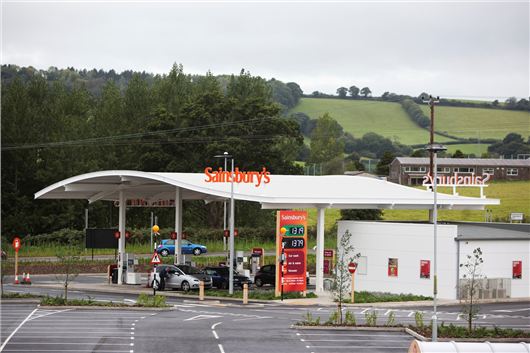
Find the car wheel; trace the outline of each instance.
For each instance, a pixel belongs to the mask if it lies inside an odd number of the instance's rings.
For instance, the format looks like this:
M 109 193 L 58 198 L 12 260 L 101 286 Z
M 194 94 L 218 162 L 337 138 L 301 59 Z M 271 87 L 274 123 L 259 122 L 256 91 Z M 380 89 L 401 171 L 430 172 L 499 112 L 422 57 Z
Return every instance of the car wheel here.
M 187 281 L 183 281 L 181 285 L 182 290 L 185 292 L 189 292 L 190 288 L 190 286 L 188 282 Z
M 162 249 L 164 250 L 161 250 L 160 254 L 164 257 L 168 256 L 169 255 L 169 251 L 166 249 Z
M 262 287 L 263 285 L 263 283 L 261 279 L 259 278 L 258 277 L 255 281 L 255 285 L 258 287 Z
M 197 256 L 200 255 L 201 255 L 201 251 L 200 248 L 197 248 L 193 249 L 193 254 Z

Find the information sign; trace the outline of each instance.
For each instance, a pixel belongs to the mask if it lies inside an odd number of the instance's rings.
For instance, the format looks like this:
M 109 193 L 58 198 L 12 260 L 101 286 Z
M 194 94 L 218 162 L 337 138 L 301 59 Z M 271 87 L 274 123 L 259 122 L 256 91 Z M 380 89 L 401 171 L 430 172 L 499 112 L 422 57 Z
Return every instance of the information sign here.
M 420 278 L 427 279 L 431 278 L 430 277 L 430 260 L 420 260 Z
M 522 261 L 513 261 L 512 268 L 513 266 L 512 277 L 514 279 L 521 279 L 522 277 Z
M 13 240 L 12 244 L 15 251 L 18 252 L 21 246 L 21 241 L 19 237 L 15 237 Z
M 307 251 L 307 211 L 277 211 L 277 255 L 276 278 L 276 294 L 278 295 L 281 289 L 283 282 L 283 292 L 306 291 Z M 284 254 L 284 262 L 281 267 L 282 249 Z

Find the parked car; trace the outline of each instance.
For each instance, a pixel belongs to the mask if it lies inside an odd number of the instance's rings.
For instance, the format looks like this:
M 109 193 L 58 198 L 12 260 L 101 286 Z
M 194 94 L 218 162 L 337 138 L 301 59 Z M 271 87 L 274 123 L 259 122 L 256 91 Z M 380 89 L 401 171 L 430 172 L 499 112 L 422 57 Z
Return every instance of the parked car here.
M 183 239 L 181 245 L 182 245 L 181 254 L 187 254 L 200 255 L 207 252 L 207 247 L 203 245 L 193 243 L 187 240 Z M 175 253 L 175 240 L 169 239 L 165 239 L 161 241 L 161 244 L 157 248 L 157 253 L 163 256 L 174 255 Z
M 160 265 L 156 267 L 156 275 L 157 283 L 155 283 L 157 290 L 163 290 L 167 288 L 172 289 L 180 289 L 184 291 L 199 289 L 199 279 L 194 276 L 186 274 L 175 265 Z M 148 286 L 152 288 L 154 281 L 153 272 L 150 272 L 148 278 Z M 166 277 L 163 281 L 161 278 L 161 274 L 166 273 Z M 209 281 L 209 285 L 211 288 L 211 277 Z
M 229 267 L 205 267 L 205 273 L 211 277 L 213 282 L 213 286 L 217 288 L 224 289 L 229 289 Z M 240 274 L 236 271 L 234 271 L 234 287 L 241 287 L 242 289 L 244 283 L 246 283 L 250 286 L 252 286 L 252 282 L 249 277 Z
M 276 265 L 265 265 L 257 272 L 254 278 L 254 282 L 256 286 L 261 287 L 266 284 L 271 284 L 269 285 L 275 286 L 276 269 Z M 309 285 L 309 272 L 307 272 L 306 275 L 306 284 Z
M 275 286 L 276 266 L 274 265 L 266 265 L 262 267 L 259 270 L 256 274 L 254 278 L 254 282 L 256 286 L 261 287 L 266 284 L 271 284 L 269 285 Z
M 175 266 L 187 275 L 190 275 L 200 280 L 204 281 L 204 285 L 205 289 L 209 289 L 212 288 L 213 282 L 213 281 L 212 277 L 203 270 L 200 269 L 192 266 L 186 265 L 177 265 Z

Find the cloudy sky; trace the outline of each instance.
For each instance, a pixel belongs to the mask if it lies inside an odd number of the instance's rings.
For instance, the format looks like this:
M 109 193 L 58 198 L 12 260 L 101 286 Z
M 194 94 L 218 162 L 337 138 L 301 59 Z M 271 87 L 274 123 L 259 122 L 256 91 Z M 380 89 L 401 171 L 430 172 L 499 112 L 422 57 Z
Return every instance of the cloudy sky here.
M 523 1 L 326 1 L 257 1 L 153 2 L 131 1 L 24 2 L 3 0 L 2 5 L 2 63 L 46 69 L 50 66 L 124 70 L 128 69 L 166 74 L 174 62 L 182 63 L 186 72 L 203 74 L 209 69 L 215 74 L 238 73 L 243 67 L 255 75 L 299 83 L 306 94 L 317 90 L 333 94 L 339 86 L 369 86 L 376 96 L 386 91 L 415 95 L 424 91 L 444 97 L 482 97 L 488 99 L 529 96 L 529 1 Z

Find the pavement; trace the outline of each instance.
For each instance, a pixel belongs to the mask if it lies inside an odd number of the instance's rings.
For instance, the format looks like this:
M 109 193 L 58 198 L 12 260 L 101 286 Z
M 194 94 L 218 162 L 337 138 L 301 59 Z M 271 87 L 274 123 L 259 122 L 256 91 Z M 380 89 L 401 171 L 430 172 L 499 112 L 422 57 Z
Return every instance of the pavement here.
M 80 274 L 78 278 L 70 283 L 69 289 L 76 291 L 117 294 L 127 294 L 138 295 L 143 293 L 152 294 L 153 290 L 144 286 L 147 281 L 146 277 L 142 274 L 141 285 L 125 285 L 109 284 L 106 275 L 96 274 Z M 273 302 L 281 305 L 304 306 L 336 306 L 336 303 L 331 292 L 320 293 L 317 298 L 305 298 L 277 300 L 272 301 L 252 299 L 251 302 Z M 344 307 L 373 307 L 398 308 L 421 307 L 433 307 L 433 300 L 425 301 L 390 302 L 368 303 L 343 304 Z M 33 287 L 50 288 L 62 290 L 63 287 L 54 276 L 46 275 L 32 275 Z M 476 302 L 479 304 L 502 303 L 523 303 L 530 302 L 530 298 L 508 298 L 500 300 L 482 300 Z M 184 294 L 176 291 L 159 291 L 158 294 L 170 297 L 192 299 L 198 299 L 198 292 L 193 292 L 197 295 Z M 442 307 L 447 306 L 462 306 L 461 302 L 457 300 L 449 300 L 439 299 L 437 305 Z M 205 296 L 205 300 L 210 300 L 234 302 L 241 302 L 243 299 L 235 298 Z M 10 278 L 6 275 L 6 282 L 10 284 Z

